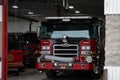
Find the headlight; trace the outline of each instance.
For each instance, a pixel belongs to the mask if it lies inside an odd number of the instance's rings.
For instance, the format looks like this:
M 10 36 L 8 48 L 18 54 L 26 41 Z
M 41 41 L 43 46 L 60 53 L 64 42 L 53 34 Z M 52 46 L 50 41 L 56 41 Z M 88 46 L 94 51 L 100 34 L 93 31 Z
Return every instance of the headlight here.
M 91 51 L 81 51 L 81 55 L 90 55 L 91 53 Z
M 50 51 L 41 51 L 41 54 L 50 54 Z
M 68 66 L 72 66 L 72 63 L 69 63 Z
M 86 46 L 86 50 L 90 50 L 90 46 Z
M 86 53 L 86 51 L 81 51 L 81 55 L 85 55 Z
M 42 46 L 42 50 L 50 50 L 50 46 Z
M 88 56 L 85 58 L 86 62 L 91 63 L 92 61 L 92 57 L 90 56 Z
M 58 66 L 58 63 L 54 63 L 54 66 Z
M 85 50 L 87 48 L 84 46 L 82 46 L 82 50 Z
M 92 48 L 89 46 L 82 46 L 82 50 L 90 50 Z

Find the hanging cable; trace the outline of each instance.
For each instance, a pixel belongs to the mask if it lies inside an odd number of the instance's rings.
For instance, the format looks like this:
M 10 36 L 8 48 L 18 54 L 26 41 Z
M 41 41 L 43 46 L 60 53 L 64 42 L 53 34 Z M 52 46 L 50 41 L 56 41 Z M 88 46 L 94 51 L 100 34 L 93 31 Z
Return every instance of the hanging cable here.
M 13 8 L 15 9 L 14 13 L 15 11 L 14 15 L 15 13 L 14 22 L 14 28 L 15 26 L 14 30 L 15 34 L 15 39 L 17 39 L 17 31 L 18 33 L 17 28 L 17 13 L 18 15 L 17 11 L 18 13 L 18 8 Z M 18 0 L 15 0 L 15 6 L 19 6 L 17 4 Z
M 65 9 L 69 9 L 69 4 L 68 0 L 63 0 L 63 6 Z

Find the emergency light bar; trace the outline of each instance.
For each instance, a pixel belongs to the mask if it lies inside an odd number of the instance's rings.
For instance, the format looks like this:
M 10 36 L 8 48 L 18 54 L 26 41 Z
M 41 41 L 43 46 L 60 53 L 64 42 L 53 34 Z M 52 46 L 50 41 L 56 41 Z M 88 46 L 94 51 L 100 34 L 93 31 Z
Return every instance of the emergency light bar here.
M 80 16 L 76 17 L 45 17 L 45 19 L 92 19 L 92 17 L 90 16 Z

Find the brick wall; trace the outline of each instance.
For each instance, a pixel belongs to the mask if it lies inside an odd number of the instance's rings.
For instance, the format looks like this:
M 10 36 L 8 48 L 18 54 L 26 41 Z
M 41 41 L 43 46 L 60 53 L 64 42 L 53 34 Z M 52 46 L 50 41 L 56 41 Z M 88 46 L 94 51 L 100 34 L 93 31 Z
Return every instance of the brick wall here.
M 106 66 L 120 66 L 120 15 L 106 15 L 106 49 L 105 47 L 106 53 Z

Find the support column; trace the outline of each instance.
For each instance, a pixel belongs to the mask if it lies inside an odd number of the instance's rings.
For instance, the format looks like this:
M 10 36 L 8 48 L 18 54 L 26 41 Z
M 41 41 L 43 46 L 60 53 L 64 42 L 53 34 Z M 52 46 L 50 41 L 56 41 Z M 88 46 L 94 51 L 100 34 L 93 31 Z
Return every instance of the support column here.
M 0 80 L 2 76 L 2 64 L 1 60 L 2 56 L 2 5 L 0 5 Z
M 7 80 L 7 76 L 8 78 L 7 73 L 8 69 L 7 71 L 8 66 L 7 68 L 8 56 L 7 58 L 8 52 L 8 37 L 7 32 L 8 18 L 8 10 L 7 12 L 8 8 L 7 10 L 8 6 L 7 3 L 8 5 L 8 1 L 6 0 L 2 0 L 2 34 L 1 33 L 0 35 L 2 35 L 2 76 L 2 80 Z
M 32 21 L 30 21 L 29 28 L 29 32 L 33 31 L 32 30 L 32 23 L 33 25 Z
M 120 66 L 120 61 L 119 63 L 120 59 L 120 15 L 106 15 L 106 49 L 105 47 L 106 53 L 106 66 Z

